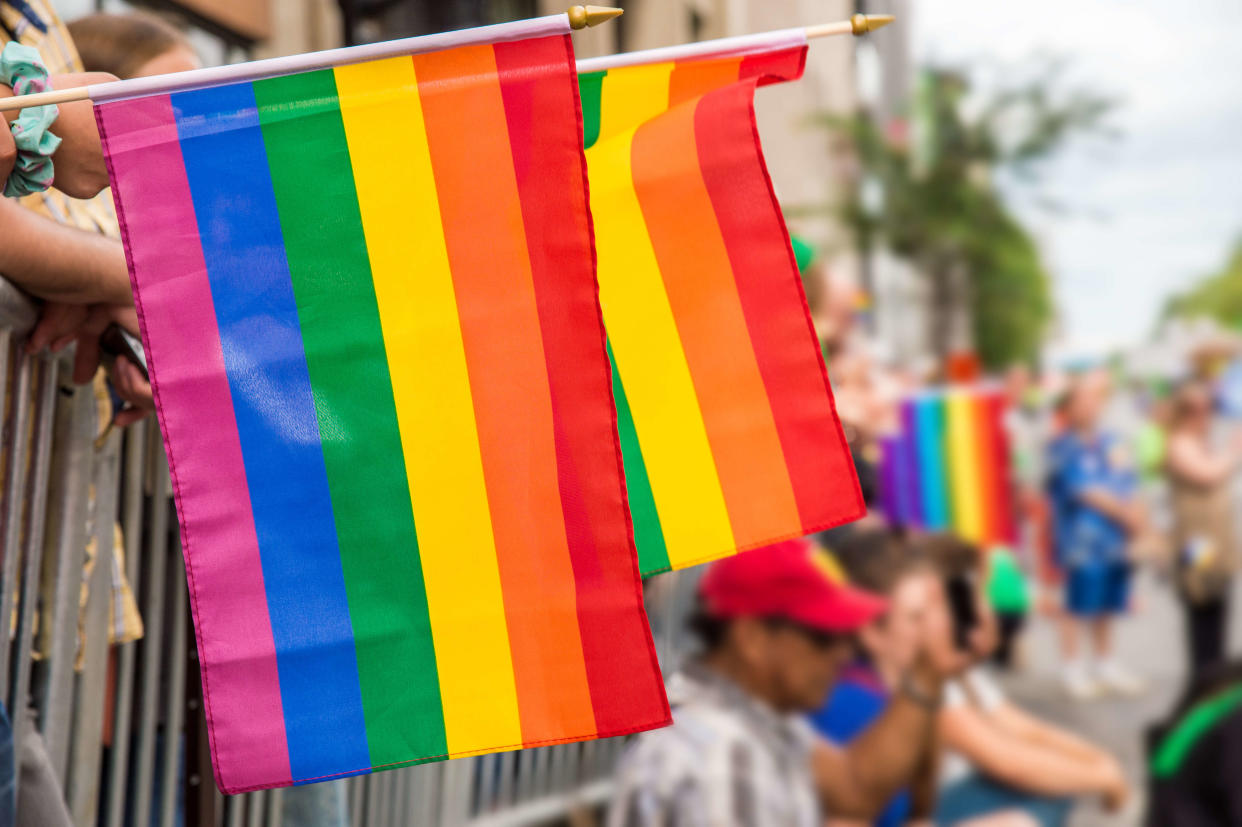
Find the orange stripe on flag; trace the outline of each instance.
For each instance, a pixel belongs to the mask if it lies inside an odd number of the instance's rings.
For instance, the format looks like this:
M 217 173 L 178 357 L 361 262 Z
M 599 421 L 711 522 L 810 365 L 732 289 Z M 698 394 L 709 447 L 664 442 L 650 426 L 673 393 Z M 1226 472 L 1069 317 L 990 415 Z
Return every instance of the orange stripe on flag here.
M 711 60 L 688 61 L 676 64 L 670 76 L 669 101 L 670 108 L 738 80 L 741 57 Z
M 785 535 L 802 525 L 764 382 L 760 373 L 726 249 L 699 166 L 695 126 L 696 102 L 687 102 L 638 128 L 632 150 L 634 183 L 694 383 L 738 549 Z
M 549 382 L 506 117 L 492 46 L 478 46 L 414 58 L 428 133 L 468 363 L 506 611 L 524 743 L 595 733 L 596 729 L 578 624 L 575 583 L 561 506 Z M 484 190 L 472 184 L 479 168 L 489 170 L 491 185 Z M 465 301 L 470 296 L 488 296 L 486 314 Z M 479 244 L 479 227 L 487 227 L 490 244 Z M 465 78 L 472 82 L 468 89 L 457 88 Z

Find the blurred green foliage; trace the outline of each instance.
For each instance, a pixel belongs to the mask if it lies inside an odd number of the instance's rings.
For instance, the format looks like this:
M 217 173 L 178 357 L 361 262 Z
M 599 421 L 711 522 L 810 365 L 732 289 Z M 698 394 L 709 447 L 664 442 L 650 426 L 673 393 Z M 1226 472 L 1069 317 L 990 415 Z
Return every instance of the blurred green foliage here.
M 817 119 L 822 125 L 849 135 L 859 158 L 862 184 L 841 212 L 865 250 L 881 243 L 908 260 L 930 281 L 932 344 L 939 357 L 947 356 L 953 306 L 969 301 L 976 350 L 985 366 L 993 369 L 1036 358 L 1053 314 L 1050 280 L 1034 240 L 1006 205 L 995 180 L 1000 173 L 1021 185 L 1036 180 L 1039 164 L 1050 158 L 1075 134 L 1085 132 L 1111 134 L 1103 122 L 1114 103 L 1090 92 L 1056 93 L 1057 66 L 1038 67 L 1030 79 L 968 100 L 969 86 L 961 72 L 933 68 L 922 72 L 906 141 L 893 141 L 867 116 L 843 119 L 825 114 Z M 867 197 L 869 182 L 877 186 L 879 197 Z
M 1242 329 L 1242 238 L 1239 238 L 1222 269 L 1200 281 L 1194 288 L 1169 300 L 1164 316 L 1199 317 L 1213 318 L 1230 327 Z

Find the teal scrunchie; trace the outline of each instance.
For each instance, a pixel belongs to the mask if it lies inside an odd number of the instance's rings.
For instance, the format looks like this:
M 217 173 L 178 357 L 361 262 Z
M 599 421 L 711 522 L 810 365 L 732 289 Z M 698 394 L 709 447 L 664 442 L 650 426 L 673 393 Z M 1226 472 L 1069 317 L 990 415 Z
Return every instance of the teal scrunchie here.
M 3 191 L 4 196 L 17 197 L 48 190 L 51 186 L 54 178 L 52 155 L 61 144 L 61 139 L 48 131 L 59 115 L 58 106 L 48 105 L 24 109 L 11 127 L 17 150 L 17 161 Z M 36 48 L 9 41 L 0 53 L 0 82 L 10 85 L 17 96 L 45 91 L 49 88 L 47 71 Z

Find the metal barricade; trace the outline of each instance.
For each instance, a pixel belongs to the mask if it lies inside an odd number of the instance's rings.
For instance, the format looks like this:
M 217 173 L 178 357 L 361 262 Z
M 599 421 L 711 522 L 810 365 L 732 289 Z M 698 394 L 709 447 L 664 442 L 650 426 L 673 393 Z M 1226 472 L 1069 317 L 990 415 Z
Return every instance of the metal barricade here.
M 3 383 L 3 429 L 0 435 L 0 633 L 10 644 L 0 648 L 0 683 L 19 745 L 27 735 L 40 737 L 73 823 L 82 827 L 136 825 L 230 827 L 282 827 L 283 798 L 300 792 L 267 791 L 226 798 L 218 793 L 211 775 L 183 563 L 162 443 L 153 420 L 102 435 L 93 387 L 72 385 L 68 357 L 25 353 L 24 341 L 36 318 L 35 306 L 18 291 L 0 278 L 0 379 Z M 415 766 L 341 781 L 350 827 L 420 825 L 509 827 L 557 823 L 592 824 L 609 792 L 609 780 L 625 741 L 619 738 Z M 666 574 L 655 581 L 660 600 L 651 617 L 662 662 L 669 663 L 679 647 L 676 632 L 686 604 L 688 579 Z M 146 634 L 138 641 L 111 644 L 118 571 L 123 573 L 137 600 Z M 123 541 L 124 569 L 114 569 L 116 526 Z

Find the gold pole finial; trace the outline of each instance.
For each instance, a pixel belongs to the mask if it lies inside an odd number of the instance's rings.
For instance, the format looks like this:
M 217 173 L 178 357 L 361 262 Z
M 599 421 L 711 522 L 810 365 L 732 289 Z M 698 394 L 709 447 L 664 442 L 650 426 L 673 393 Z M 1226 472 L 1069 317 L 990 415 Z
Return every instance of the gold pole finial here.
M 896 19 L 894 15 L 882 14 L 867 15 L 861 14 L 854 14 L 850 20 L 853 35 L 862 35 L 880 28 L 891 23 Z
M 623 9 L 590 5 L 585 6 L 577 5 L 569 8 L 567 12 L 572 28 L 576 30 L 595 26 L 617 17 L 623 14 Z

